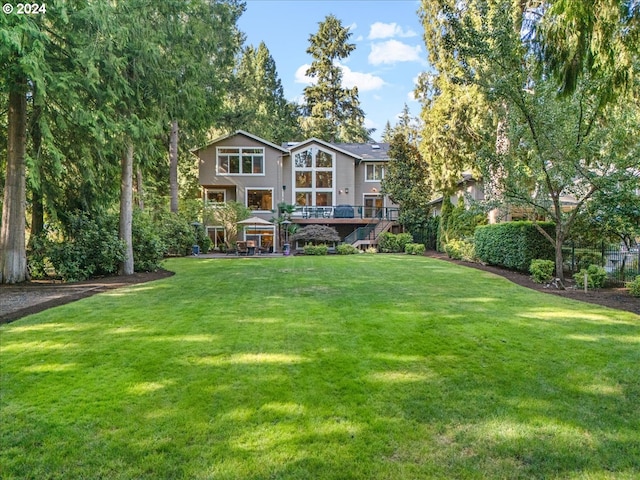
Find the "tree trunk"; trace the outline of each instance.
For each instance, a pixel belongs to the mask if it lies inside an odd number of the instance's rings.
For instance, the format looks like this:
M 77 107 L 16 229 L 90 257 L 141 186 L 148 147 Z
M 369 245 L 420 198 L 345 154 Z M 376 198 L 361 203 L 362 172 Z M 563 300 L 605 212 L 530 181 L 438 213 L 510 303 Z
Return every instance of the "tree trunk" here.
M 26 239 L 25 235 L 26 225 L 26 182 L 25 178 L 26 168 L 25 164 L 26 148 L 26 79 L 22 79 L 17 88 L 9 93 L 8 132 L 8 157 L 4 191 L 2 215 L 2 224 L 0 228 L 0 283 L 16 283 L 26 281 L 28 277 L 26 254 Z
M 170 172 L 170 210 L 173 214 L 178 212 L 178 121 L 173 119 L 171 123 L 169 152 Z
M 560 219 L 557 219 L 555 241 L 554 245 L 555 249 L 555 259 L 556 277 L 558 280 L 559 288 L 564 289 L 564 273 L 563 269 L 564 267 L 562 247 L 564 242 L 565 236 L 565 231 L 562 227 Z
M 37 181 L 31 192 L 32 198 L 32 204 L 31 227 L 30 232 L 31 236 L 40 234 L 44 228 L 44 207 L 43 182 L 42 175 L 43 171 L 40 158 L 42 139 L 42 134 L 39 123 L 42 112 L 42 106 L 34 106 L 33 111 L 33 115 L 31 123 L 31 136 L 33 144 L 33 156 L 36 160 L 34 168 L 37 173 Z
M 121 192 L 120 207 L 119 230 L 119 238 L 125 243 L 125 259 L 120 263 L 119 275 L 132 275 L 134 272 L 134 265 L 132 239 L 132 217 L 133 213 L 132 209 L 133 201 L 133 159 L 134 149 L 131 140 L 128 140 L 126 151 L 122 157 L 121 170 Z

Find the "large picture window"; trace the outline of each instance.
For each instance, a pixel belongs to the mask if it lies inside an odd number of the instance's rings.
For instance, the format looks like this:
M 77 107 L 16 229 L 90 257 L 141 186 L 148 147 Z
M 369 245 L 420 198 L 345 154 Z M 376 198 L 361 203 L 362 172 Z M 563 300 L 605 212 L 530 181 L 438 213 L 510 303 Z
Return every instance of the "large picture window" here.
M 271 211 L 274 209 L 273 202 L 273 189 L 247 189 L 247 206 L 250 210 L 257 211 Z
M 293 158 L 294 196 L 296 205 L 305 206 L 332 206 L 334 193 L 335 163 L 335 155 L 329 152 L 316 147 L 309 147 L 311 148 L 294 153 Z
M 264 175 L 264 148 L 246 147 L 217 147 L 217 173 L 220 175 Z

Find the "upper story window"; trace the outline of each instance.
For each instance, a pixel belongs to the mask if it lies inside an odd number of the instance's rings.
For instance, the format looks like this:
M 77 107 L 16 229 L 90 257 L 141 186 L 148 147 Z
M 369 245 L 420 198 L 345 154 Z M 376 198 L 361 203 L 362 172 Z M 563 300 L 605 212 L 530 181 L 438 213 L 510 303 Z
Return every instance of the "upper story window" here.
M 297 152 L 293 155 L 293 171 L 294 193 L 295 202 L 297 205 L 314 206 L 331 206 L 332 204 L 335 186 L 335 155 L 317 147 L 313 146 L 307 149 Z
M 365 178 L 367 182 L 380 181 L 384 178 L 384 165 L 379 163 L 365 163 L 366 174 Z
M 250 210 L 257 211 L 272 211 L 274 207 L 273 204 L 273 188 L 265 188 L 263 189 L 247 189 L 247 206 Z
M 220 175 L 264 175 L 264 148 L 248 147 L 217 147 L 217 173 Z
M 221 204 L 226 202 L 226 194 L 225 190 L 215 189 L 205 189 L 205 199 L 207 204 L 212 205 Z

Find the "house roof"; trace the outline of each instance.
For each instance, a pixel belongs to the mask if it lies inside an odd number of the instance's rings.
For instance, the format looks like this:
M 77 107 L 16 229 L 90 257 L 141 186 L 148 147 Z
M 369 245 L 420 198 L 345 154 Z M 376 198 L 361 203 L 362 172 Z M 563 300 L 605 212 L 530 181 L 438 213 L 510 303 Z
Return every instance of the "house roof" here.
M 335 150 L 352 157 L 359 161 L 388 161 L 389 157 L 388 153 L 389 147 L 389 143 L 331 143 L 314 137 L 300 142 L 289 142 L 282 145 L 290 151 L 298 149 L 312 143 L 317 143 L 328 148 Z
M 270 142 L 262 138 L 247 132 L 243 130 L 237 130 L 230 133 L 216 138 L 203 146 L 192 149 L 190 151 L 195 154 L 199 151 L 209 147 L 224 140 L 232 137 L 238 135 L 242 135 L 263 144 L 271 147 L 280 151 L 284 153 L 290 153 L 287 149 Z

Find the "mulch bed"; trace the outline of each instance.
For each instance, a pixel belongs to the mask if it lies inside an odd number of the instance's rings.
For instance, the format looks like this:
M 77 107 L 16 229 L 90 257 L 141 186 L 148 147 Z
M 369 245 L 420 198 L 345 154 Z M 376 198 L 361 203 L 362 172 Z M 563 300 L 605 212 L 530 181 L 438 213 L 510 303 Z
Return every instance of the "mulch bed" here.
M 172 276 L 173 272 L 159 270 L 155 272 L 138 273 L 128 276 L 103 277 L 75 283 L 57 283 L 49 281 L 35 281 L 14 285 L 0 285 L 0 324 L 11 322 L 28 315 L 112 289 L 156 280 Z M 449 259 L 446 255 L 435 252 L 427 252 L 427 256 L 497 274 L 519 285 L 545 293 L 640 314 L 640 298 L 632 297 L 625 288 L 612 288 L 592 290 L 585 294 L 584 291 L 571 287 L 561 290 L 534 283 L 528 275 L 492 266 Z
M 525 274 L 493 266 L 486 265 L 449 259 L 446 254 L 430 251 L 426 255 L 430 257 L 489 272 L 499 275 L 519 285 L 545 293 L 617 309 L 632 312 L 640 315 L 640 298 L 631 296 L 626 288 L 607 288 L 590 290 L 586 293 L 581 289 L 576 288 L 572 279 L 565 279 L 567 288 L 562 290 L 533 282 L 529 276 Z
M 0 324 L 10 322 L 28 315 L 94 295 L 98 293 L 130 285 L 139 284 L 172 276 L 175 273 L 164 270 L 160 270 L 153 272 L 143 272 L 125 276 L 113 276 L 94 278 L 86 281 L 73 283 L 64 283 L 49 281 L 34 281 L 11 285 L 0 285 Z

